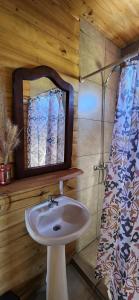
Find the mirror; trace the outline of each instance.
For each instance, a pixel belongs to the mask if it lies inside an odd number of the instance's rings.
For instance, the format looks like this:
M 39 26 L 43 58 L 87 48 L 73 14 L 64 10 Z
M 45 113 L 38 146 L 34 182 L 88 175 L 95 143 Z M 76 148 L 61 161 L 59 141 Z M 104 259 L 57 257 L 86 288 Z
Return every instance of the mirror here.
M 38 167 L 47 165 L 51 165 L 64 162 L 65 131 L 66 109 L 66 93 L 57 87 L 52 81 L 44 77 L 39 79 L 31 81 L 25 80 L 23 82 L 23 101 L 24 123 L 24 142 L 25 150 L 24 163 L 26 168 Z
M 21 131 L 21 141 L 20 146 L 16 151 L 15 156 L 16 170 L 16 177 L 19 178 L 40 174 L 47 172 L 68 168 L 71 166 L 72 133 L 73 121 L 73 90 L 72 86 L 61 78 L 56 71 L 46 66 L 29 69 L 21 68 L 14 71 L 13 76 L 14 115 L 15 124 L 16 123 Z

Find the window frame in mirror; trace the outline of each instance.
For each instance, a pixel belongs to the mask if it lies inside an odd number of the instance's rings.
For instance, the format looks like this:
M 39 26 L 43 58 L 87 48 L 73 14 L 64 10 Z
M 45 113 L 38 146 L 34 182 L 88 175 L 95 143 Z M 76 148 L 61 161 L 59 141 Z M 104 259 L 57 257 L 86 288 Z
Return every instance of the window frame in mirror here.
M 71 167 L 72 148 L 73 128 L 73 101 L 74 91 L 72 85 L 62 79 L 58 73 L 53 69 L 47 66 L 41 66 L 33 68 L 20 68 L 16 69 L 13 73 L 13 106 L 14 122 L 18 127 L 20 134 L 20 145 L 16 148 L 14 158 L 15 156 L 15 177 L 18 179 L 50 172 L 67 169 Z M 36 80 L 41 78 L 45 77 L 51 80 L 56 86 L 58 88 L 65 92 L 66 92 L 66 110 L 65 133 L 65 150 L 64 161 L 65 162 L 53 165 L 48 165 L 37 167 L 29 168 L 25 168 L 25 164 L 24 141 L 24 123 L 23 100 L 23 80 Z

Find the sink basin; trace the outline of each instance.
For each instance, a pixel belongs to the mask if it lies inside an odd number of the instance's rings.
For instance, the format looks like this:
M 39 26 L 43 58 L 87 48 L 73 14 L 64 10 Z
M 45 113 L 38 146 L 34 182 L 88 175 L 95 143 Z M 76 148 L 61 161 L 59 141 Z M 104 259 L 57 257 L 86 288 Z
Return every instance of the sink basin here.
M 62 195 L 57 198 L 58 202 L 58 206 L 49 207 L 50 203 L 47 201 L 31 208 L 28 208 L 25 212 L 25 221 L 27 229 L 31 237 L 37 242 L 44 245 L 47 245 L 47 300 L 68 300 L 68 296 L 67 281 L 66 272 L 65 249 L 65 244 L 66 244 L 79 238 L 88 228 L 90 224 L 91 220 L 90 214 L 88 210 L 85 205 L 68 197 Z
M 34 240 L 41 244 L 46 245 L 63 245 L 75 240 L 81 236 L 86 230 L 89 225 L 90 221 L 90 215 L 88 210 L 83 204 L 68 197 L 64 196 L 57 197 L 58 202 L 58 206 L 56 206 L 49 208 L 47 201 L 32 208 L 27 209 L 25 213 L 25 219 L 27 228 L 29 233 Z

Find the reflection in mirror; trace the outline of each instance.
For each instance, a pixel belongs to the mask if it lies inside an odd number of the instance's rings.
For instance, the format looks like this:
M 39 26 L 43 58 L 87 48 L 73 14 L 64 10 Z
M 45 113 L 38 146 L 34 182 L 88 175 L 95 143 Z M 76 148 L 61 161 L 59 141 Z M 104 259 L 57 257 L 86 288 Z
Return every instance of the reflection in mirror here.
M 35 80 L 23 80 L 23 98 L 24 120 L 24 161 L 25 168 L 31 168 L 62 163 L 64 162 L 65 146 L 65 130 L 66 108 L 66 93 L 60 89 L 49 79 L 45 77 Z

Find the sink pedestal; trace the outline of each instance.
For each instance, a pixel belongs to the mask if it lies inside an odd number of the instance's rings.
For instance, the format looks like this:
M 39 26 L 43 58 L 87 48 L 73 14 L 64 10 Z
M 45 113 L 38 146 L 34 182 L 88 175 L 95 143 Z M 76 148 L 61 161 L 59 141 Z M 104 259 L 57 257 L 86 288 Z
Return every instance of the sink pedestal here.
M 48 246 L 47 249 L 47 279 L 46 277 L 47 285 L 47 300 L 68 300 L 67 278 L 66 273 L 66 268 L 65 249 L 65 245 L 56 245 L 54 246 Z

